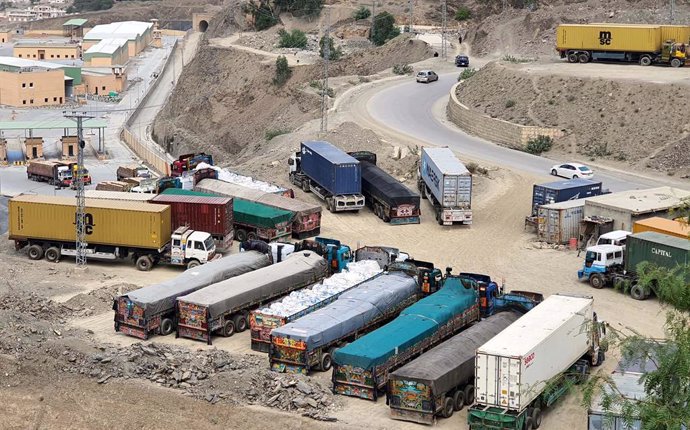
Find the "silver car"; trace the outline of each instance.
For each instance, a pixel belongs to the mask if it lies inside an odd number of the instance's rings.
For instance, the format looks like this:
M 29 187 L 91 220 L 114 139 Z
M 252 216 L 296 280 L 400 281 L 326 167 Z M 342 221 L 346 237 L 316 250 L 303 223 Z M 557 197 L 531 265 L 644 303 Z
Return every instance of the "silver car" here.
M 427 83 L 433 82 L 438 80 L 438 75 L 434 72 L 430 70 L 422 70 L 417 73 L 416 78 L 416 82 Z

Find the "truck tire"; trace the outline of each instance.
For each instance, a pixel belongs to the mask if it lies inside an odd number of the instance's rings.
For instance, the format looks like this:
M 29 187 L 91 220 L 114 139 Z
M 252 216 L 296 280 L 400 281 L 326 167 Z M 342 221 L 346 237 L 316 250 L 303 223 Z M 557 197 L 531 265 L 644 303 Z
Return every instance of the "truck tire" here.
M 454 403 L 452 398 L 448 397 L 447 396 L 444 400 L 443 407 L 441 412 L 441 416 L 444 418 L 449 418 L 453 415 L 454 411 Z
M 253 232 L 249 232 L 247 235 L 247 239 L 250 240 L 257 240 L 259 239 L 257 233 Z
M 453 401 L 454 409 L 455 411 L 459 411 L 463 409 L 465 404 L 465 400 L 464 393 L 462 390 L 458 389 L 453 396 Z
M 58 247 L 53 246 L 48 248 L 45 252 L 45 259 L 51 262 L 58 262 L 61 256 L 61 253 Z
M 533 423 L 533 428 L 537 430 L 540 426 L 542 421 L 542 412 L 540 408 L 536 407 L 535 407 L 531 415 Z
M 580 53 L 578 57 L 579 62 L 581 63 L 585 63 L 589 62 L 589 55 L 586 53 Z
M 420 195 L 421 198 L 423 199 L 427 199 L 427 196 L 425 190 L 425 185 L 423 181 L 418 181 L 418 188 Z
M 576 53 L 572 52 L 568 54 L 567 58 L 569 63 L 576 63 L 578 60 L 578 56 Z
M 531 430 L 534 428 L 533 425 L 533 420 L 531 416 L 528 416 L 525 420 L 523 428 L 525 430 Z
M 174 326 L 172 319 L 168 318 L 163 318 L 161 321 L 159 329 L 160 335 L 165 336 L 169 335 L 173 332 Z
M 235 326 L 234 321 L 230 320 L 229 320 L 224 323 L 224 324 L 221 330 L 221 336 L 226 337 L 231 337 L 235 332 Z
M 630 295 L 633 299 L 638 300 L 644 300 L 648 297 L 644 289 L 641 285 L 637 284 L 636 284 L 634 285 L 633 285 L 630 291 Z
M 245 315 L 240 313 L 241 314 L 238 314 L 233 317 L 233 321 L 235 328 L 236 332 L 240 333 L 245 331 L 247 328 L 247 320 Z
M 682 64 L 681 60 L 677 58 L 673 58 L 670 62 L 671 67 L 676 68 L 680 67 Z
M 331 369 L 332 365 L 332 357 L 330 353 L 323 353 L 320 358 L 319 365 L 319 370 L 325 372 Z
M 198 260 L 194 259 L 191 259 L 187 264 L 187 269 L 191 269 L 197 267 L 201 264 Z
M 332 213 L 336 213 L 336 206 L 335 201 L 331 198 L 327 198 L 326 201 L 327 206 L 328 210 Z
M 235 239 L 239 241 L 239 242 L 243 242 L 246 241 L 248 236 L 246 231 L 242 229 L 237 229 L 235 232 Z
M 641 66 L 650 66 L 652 63 L 652 58 L 648 55 L 644 55 L 640 57 L 639 62 Z
M 135 264 L 136 264 L 136 268 L 141 271 L 149 271 L 151 270 L 153 266 L 153 262 L 151 258 L 147 255 L 143 255 L 138 257 Z
M 466 405 L 470 406 L 474 403 L 475 397 L 475 393 L 474 386 L 470 384 L 464 388 L 464 396 Z
M 28 249 L 28 257 L 32 260 L 39 260 L 43 257 L 44 253 L 43 249 L 41 246 L 37 245 L 31 245 Z
M 304 179 L 305 180 L 302 180 L 301 186 L 302 190 L 306 193 L 309 193 L 310 191 L 310 185 L 308 180 Z
M 589 282 L 592 287 L 596 289 L 600 289 L 604 288 L 605 284 L 605 282 L 602 275 L 598 273 L 595 273 L 590 276 Z

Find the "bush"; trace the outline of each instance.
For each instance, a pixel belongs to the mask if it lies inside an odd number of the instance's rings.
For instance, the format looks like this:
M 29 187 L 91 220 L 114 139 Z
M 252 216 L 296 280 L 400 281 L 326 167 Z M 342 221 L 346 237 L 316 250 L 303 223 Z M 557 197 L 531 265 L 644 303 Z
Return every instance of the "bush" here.
M 360 6 L 353 14 L 353 18 L 356 20 L 360 20 L 369 18 L 371 15 L 371 10 L 367 8 L 364 6 Z
M 517 103 L 513 100 L 507 100 L 505 103 L 505 107 L 507 108 L 511 108 L 515 106 L 516 104 Z
M 511 55 L 506 55 L 502 58 L 502 62 L 503 61 L 514 63 L 527 63 L 532 62 L 537 60 L 534 59 L 516 57 Z
M 342 57 L 342 51 L 340 47 L 335 48 L 333 38 L 329 37 L 328 44 L 329 55 L 329 59 L 336 61 Z M 319 42 L 319 53 L 322 58 L 325 58 L 325 54 L 326 42 L 325 43 L 326 36 L 323 36 Z
M 282 28 L 278 33 L 280 39 L 279 43 L 279 47 L 284 48 L 298 48 L 302 49 L 306 48 L 308 40 L 305 33 L 299 30 L 295 29 L 289 33 Z
M 289 68 L 287 60 L 285 56 L 279 56 L 276 60 L 276 75 L 273 81 L 274 85 L 281 86 L 287 82 L 290 78 L 292 74 L 292 70 Z
M 553 139 L 548 136 L 541 135 L 536 137 L 529 140 L 528 141 L 525 147 L 525 151 L 532 154 L 539 155 L 544 152 L 549 151 L 552 147 L 553 143 Z
M 314 80 L 310 82 L 310 86 L 313 88 L 317 89 L 319 94 L 323 94 L 323 85 L 322 81 L 316 80 Z M 330 86 L 326 91 L 326 95 L 331 98 L 335 97 L 335 91 Z
M 66 12 L 71 13 L 87 11 L 93 11 L 104 10 L 112 8 L 114 1 L 112 0 L 74 0 L 73 4 L 69 6 Z
M 399 75 L 404 75 L 411 74 L 413 71 L 413 67 L 408 64 L 395 64 L 392 70 L 394 74 Z
M 323 0 L 275 0 L 275 5 L 279 7 L 283 11 L 292 12 L 293 16 L 304 17 L 309 17 L 318 15 L 323 7 Z
M 252 0 L 248 1 L 250 2 L 244 4 L 242 8 L 243 12 L 247 14 L 251 14 L 254 20 L 254 29 L 258 31 L 267 29 L 278 23 L 278 19 L 275 15 L 271 7 L 266 3 L 262 3 L 258 5 Z
M 291 132 L 289 130 L 281 129 L 269 129 L 265 131 L 265 137 L 266 141 L 269 141 L 278 136 L 289 133 Z
M 462 6 L 456 11 L 455 16 L 455 20 L 460 21 L 462 21 L 470 19 L 472 15 L 471 11 L 467 8 Z
M 465 80 L 471 78 L 476 72 L 477 71 L 473 68 L 468 68 L 464 70 L 463 70 L 459 76 L 458 77 L 458 81 Z
M 372 41 L 375 45 L 380 46 L 386 43 L 387 41 L 396 37 L 400 34 L 400 29 L 395 26 L 395 17 L 387 12 L 383 12 L 375 16 L 374 21 L 373 32 L 371 36 Z
M 476 172 L 479 166 L 478 165 L 476 162 L 470 162 L 466 164 L 466 167 L 469 172 L 473 174 Z

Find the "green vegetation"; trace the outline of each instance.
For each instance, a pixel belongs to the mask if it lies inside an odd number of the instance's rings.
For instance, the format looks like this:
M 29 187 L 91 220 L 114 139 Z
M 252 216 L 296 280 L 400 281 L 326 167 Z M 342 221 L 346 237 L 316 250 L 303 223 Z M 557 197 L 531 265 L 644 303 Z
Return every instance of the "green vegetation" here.
M 380 46 L 386 43 L 387 41 L 396 37 L 400 34 L 400 29 L 395 24 L 395 17 L 387 12 L 383 12 L 375 16 L 374 20 L 373 31 L 371 38 L 372 41 L 375 45 Z
M 302 49 L 306 48 L 308 41 L 306 35 L 303 31 L 296 29 L 293 30 L 289 33 L 282 28 L 278 33 L 280 39 L 279 42 L 279 47 L 284 48 L 298 48 Z
M 455 20 L 460 21 L 464 21 L 469 19 L 473 16 L 472 15 L 471 11 L 467 8 L 463 6 L 459 7 L 455 14 Z
M 310 82 L 310 87 L 317 89 L 319 94 L 323 94 L 323 85 L 322 81 L 318 80 L 314 80 Z M 335 97 L 335 92 L 332 87 L 328 87 L 326 91 L 326 95 L 331 98 Z
M 277 24 L 279 22 L 268 2 L 261 1 L 259 5 L 253 0 L 251 0 L 243 5 L 243 12 L 246 13 L 251 14 L 254 19 L 254 26 L 255 30 L 259 31 L 267 29 Z
M 334 45 L 334 41 L 332 37 L 328 37 L 328 45 L 329 59 L 336 61 L 340 59 L 342 55 L 342 49 L 339 47 L 336 48 Z M 327 45 L 326 44 L 326 36 L 323 36 L 319 42 L 319 52 L 321 57 L 325 59 L 325 53 Z
M 548 136 L 541 135 L 534 138 L 529 139 L 525 147 L 525 151 L 531 154 L 538 155 L 551 149 L 553 145 L 553 139 Z
M 367 8 L 364 6 L 360 6 L 353 14 L 353 18 L 356 20 L 360 20 L 369 18 L 371 15 L 371 10 Z
M 465 80 L 470 78 L 475 75 L 476 71 L 476 69 L 472 68 L 468 68 L 464 70 L 463 70 L 459 76 L 458 77 L 458 81 Z
M 511 55 L 506 55 L 502 58 L 502 62 L 503 61 L 514 63 L 527 63 L 536 61 L 535 59 L 525 58 L 516 57 Z
M 290 131 L 285 129 L 269 129 L 265 131 L 265 137 L 266 141 L 269 141 L 276 137 L 281 135 L 290 133 Z
M 406 64 L 395 64 L 392 69 L 393 73 L 397 75 L 405 75 L 413 73 L 413 67 L 408 64 L 404 63 Z
M 66 13 L 73 13 L 89 11 L 93 11 L 104 10 L 112 8 L 114 1 L 112 0 L 74 0 L 73 4 L 67 8 Z
M 291 12 L 294 16 L 303 17 L 310 17 L 317 16 L 320 12 L 323 6 L 323 0 L 275 0 L 275 5 L 279 7 L 281 11 Z
M 513 100 L 510 100 L 510 99 L 505 102 L 505 107 L 507 108 L 511 108 L 515 106 L 516 104 L 517 103 Z
M 292 70 L 289 68 L 287 60 L 285 56 L 279 56 L 276 60 L 276 74 L 273 80 L 273 83 L 278 86 L 284 85 L 290 78 L 292 74 Z

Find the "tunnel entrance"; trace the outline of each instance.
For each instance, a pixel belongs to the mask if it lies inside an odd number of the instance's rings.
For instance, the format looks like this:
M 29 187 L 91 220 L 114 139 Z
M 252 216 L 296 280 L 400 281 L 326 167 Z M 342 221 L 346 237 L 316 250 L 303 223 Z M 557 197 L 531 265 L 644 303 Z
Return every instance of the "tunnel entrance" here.
M 198 30 L 201 32 L 206 32 L 208 28 L 208 22 L 205 20 L 201 20 L 198 25 Z

